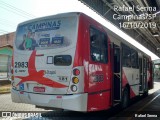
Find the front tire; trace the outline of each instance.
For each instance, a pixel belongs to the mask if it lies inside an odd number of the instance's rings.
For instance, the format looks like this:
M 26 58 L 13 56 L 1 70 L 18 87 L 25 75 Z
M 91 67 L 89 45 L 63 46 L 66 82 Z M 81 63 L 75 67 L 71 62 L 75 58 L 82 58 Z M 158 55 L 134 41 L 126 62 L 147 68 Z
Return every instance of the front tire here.
M 128 107 L 129 105 L 129 100 L 130 102 L 129 97 L 129 91 L 126 87 L 123 92 L 122 101 L 121 105 L 123 109 Z

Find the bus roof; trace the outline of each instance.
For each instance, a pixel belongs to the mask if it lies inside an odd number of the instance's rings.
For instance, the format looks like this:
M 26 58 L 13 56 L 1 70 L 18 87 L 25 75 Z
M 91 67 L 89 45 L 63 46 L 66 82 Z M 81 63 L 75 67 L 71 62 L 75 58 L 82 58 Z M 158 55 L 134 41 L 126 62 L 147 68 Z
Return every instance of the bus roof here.
M 80 14 L 80 12 L 70 12 L 66 13 L 61 13 L 53 15 L 42 17 L 37 18 L 25 21 L 18 24 L 18 26 L 29 23 L 41 20 L 53 18 L 57 18 L 60 17 L 58 18 L 62 17 L 66 17 L 71 16 L 69 17 L 74 16 L 76 16 Z

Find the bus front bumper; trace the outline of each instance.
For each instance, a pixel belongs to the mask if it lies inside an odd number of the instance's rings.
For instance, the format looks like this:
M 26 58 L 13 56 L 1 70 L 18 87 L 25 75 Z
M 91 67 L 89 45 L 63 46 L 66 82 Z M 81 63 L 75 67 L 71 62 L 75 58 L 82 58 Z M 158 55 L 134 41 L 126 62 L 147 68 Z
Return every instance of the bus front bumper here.
M 51 95 L 35 93 L 30 93 L 19 91 L 12 89 L 11 92 L 12 102 L 20 103 L 24 103 L 31 104 L 38 106 L 47 107 L 59 108 L 64 109 L 76 111 L 85 111 L 83 112 L 87 111 L 87 99 L 88 95 L 87 93 L 81 94 L 65 95 Z

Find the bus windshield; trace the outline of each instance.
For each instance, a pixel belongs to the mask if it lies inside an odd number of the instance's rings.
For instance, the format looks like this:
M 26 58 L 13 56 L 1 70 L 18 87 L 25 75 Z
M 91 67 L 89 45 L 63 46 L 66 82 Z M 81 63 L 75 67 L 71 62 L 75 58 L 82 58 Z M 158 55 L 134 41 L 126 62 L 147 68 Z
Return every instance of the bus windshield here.
M 77 21 L 77 17 L 73 16 L 70 17 L 54 18 L 40 20 L 38 21 L 34 21 L 29 23 L 23 24 L 18 26 L 17 31 L 17 33 L 15 43 L 17 49 L 20 50 L 36 50 L 53 49 L 66 47 L 71 45 L 76 38 Z M 74 33 L 75 31 L 75 35 Z

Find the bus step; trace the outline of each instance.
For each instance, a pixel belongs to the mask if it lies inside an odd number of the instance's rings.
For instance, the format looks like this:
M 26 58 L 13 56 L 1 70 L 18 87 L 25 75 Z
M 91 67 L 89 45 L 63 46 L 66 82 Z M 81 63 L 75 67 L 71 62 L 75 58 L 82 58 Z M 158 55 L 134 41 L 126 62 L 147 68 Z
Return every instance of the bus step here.
M 119 104 L 120 103 L 114 103 L 113 106 L 115 106 Z

